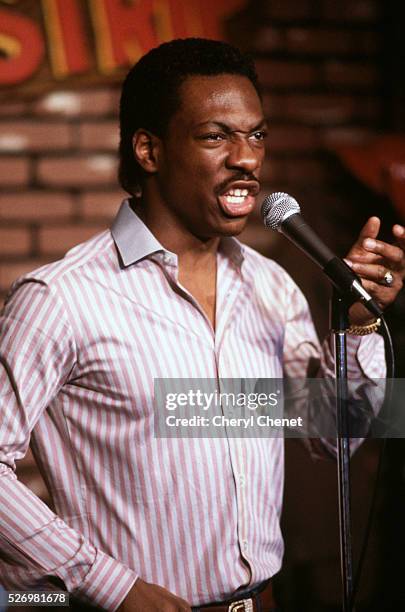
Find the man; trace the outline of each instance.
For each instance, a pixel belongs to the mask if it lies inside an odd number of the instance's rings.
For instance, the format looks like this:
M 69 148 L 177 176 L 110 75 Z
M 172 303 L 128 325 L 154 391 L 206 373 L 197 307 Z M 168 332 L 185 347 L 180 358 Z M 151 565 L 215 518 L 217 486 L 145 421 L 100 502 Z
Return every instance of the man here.
M 283 483 L 283 443 L 281 439 L 197 438 L 159 439 L 153 435 L 153 382 L 155 378 L 215 378 L 305 376 L 315 360 L 323 375 L 333 376 L 333 361 L 327 343 L 320 349 L 304 297 L 286 273 L 276 264 L 240 244 L 234 237 L 243 230 L 257 197 L 267 129 L 252 62 L 226 43 L 196 39 L 166 43 L 143 57 L 130 72 L 124 84 L 121 103 L 120 182 L 134 197 L 122 205 L 112 229 L 71 250 L 64 259 L 16 281 L 2 319 L 2 395 L 0 437 L 2 583 L 9 588 L 24 588 L 59 580 L 76 599 L 108 610 L 166 612 L 197 609 L 216 602 L 214 610 L 255 609 L 271 610 L 274 604 L 268 579 L 280 569 L 283 547 L 279 524 Z M 348 256 L 369 291 L 383 307 L 392 302 L 402 284 L 404 231 L 399 225 L 393 229 L 400 247 L 378 241 L 379 220 L 371 217 Z M 381 376 L 385 370 L 380 336 L 349 336 L 349 375 Z M 14 478 L 14 462 L 25 454 L 31 434 L 32 448 L 49 487 L 56 515 Z M 376 328 L 367 312 L 358 304 L 350 308 L 351 323 L 370 331 Z M 393 284 L 383 284 L 386 271 L 392 271 Z M 231 604 L 244 599 L 243 607 Z

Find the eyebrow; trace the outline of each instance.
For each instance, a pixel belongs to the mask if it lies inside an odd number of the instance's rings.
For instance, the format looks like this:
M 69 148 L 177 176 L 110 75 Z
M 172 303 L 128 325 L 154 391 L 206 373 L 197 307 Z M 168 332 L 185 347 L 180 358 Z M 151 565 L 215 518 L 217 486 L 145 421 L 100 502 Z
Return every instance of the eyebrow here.
M 195 127 L 201 127 L 211 125 L 216 126 L 228 133 L 235 132 L 233 131 L 247 133 L 253 132 L 260 129 L 267 128 L 267 121 L 263 117 L 257 125 L 250 129 L 245 132 L 242 130 L 237 130 L 230 128 L 232 127 L 223 122 L 214 120 L 202 122 L 196 125 Z

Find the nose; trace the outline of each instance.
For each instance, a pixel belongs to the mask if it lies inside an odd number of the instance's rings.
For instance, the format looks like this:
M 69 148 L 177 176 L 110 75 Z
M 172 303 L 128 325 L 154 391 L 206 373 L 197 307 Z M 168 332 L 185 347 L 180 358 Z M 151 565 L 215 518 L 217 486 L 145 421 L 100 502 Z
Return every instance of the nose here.
M 263 149 L 253 145 L 245 138 L 242 137 L 230 143 L 230 147 L 226 162 L 226 166 L 230 169 L 235 169 L 242 170 L 248 173 L 252 173 L 256 170 L 259 169 L 262 163 L 264 155 Z

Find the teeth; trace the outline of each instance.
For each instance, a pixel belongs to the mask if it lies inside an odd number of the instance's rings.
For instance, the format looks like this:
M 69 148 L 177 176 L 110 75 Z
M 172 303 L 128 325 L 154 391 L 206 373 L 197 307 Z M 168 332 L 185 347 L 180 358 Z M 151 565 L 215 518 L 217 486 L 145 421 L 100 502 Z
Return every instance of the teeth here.
M 244 202 L 245 198 L 245 196 L 234 196 L 229 194 L 225 194 L 227 195 L 225 196 L 228 203 L 235 204 L 241 204 Z
M 226 196 L 246 197 L 247 197 L 249 192 L 248 189 L 232 189 L 227 192 Z
M 249 195 L 249 190 L 247 189 L 230 189 L 224 196 L 229 204 L 242 204 L 245 202 L 245 198 Z

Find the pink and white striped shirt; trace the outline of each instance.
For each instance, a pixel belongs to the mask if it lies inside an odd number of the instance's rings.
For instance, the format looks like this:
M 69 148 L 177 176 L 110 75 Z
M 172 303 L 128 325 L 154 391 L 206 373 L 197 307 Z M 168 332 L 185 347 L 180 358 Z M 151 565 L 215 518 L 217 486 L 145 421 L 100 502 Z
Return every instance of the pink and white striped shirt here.
M 153 433 L 153 378 L 213 378 L 305 376 L 311 359 L 319 359 L 324 375 L 332 375 L 333 363 L 327 343 L 321 351 L 304 296 L 282 268 L 232 238 L 224 239 L 218 252 L 216 332 L 194 298 L 177 282 L 177 256 L 165 250 L 125 201 L 111 229 L 72 249 L 63 259 L 16 280 L 1 318 L 0 371 L 0 582 L 7 588 L 27 588 L 50 575 L 59 577 L 73 595 L 108 610 L 116 610 L 139 574 L 145 581 L 159 584 L 195 605 L 225 599 L 237 589 L 250 587 L 279 571 L 284 545 L 279 527 L 284 475 L 283 439 L 223 438 L 157 439 Z M 349 338 L 350 377 L 363 373 L 373 378 L 383 375 L 383 347 L 379 335 Z M 25 455 L 30 439 L 37 462 L 49 488 L 56 515 L 14 476 L 15 461 Z

